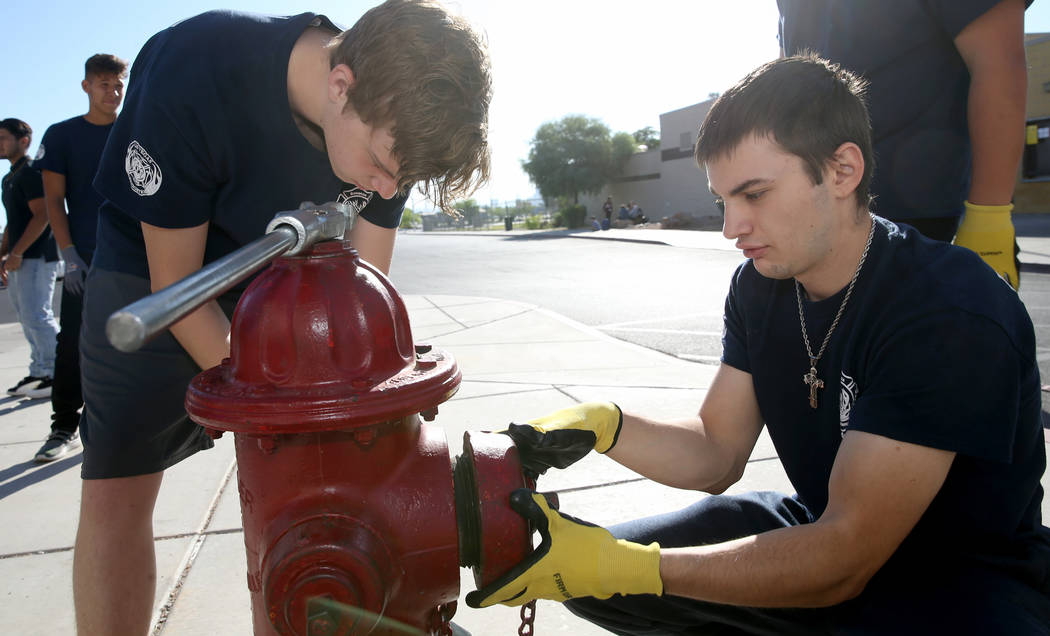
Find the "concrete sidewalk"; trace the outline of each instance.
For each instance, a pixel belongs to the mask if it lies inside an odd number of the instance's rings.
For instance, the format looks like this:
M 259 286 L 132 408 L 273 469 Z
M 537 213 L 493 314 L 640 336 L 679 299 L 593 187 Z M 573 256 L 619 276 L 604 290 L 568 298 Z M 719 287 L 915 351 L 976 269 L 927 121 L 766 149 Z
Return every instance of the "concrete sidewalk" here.
M 494 299 L 444 296 L 406 297 L 416 343 L 429 343 L 454 355 L 465 379 L 458 393 L 441 407 L 434 424 L 445 429 L 452 455 L 459 455 L 464 430 L 498 430 L 511 421 L 537 416 L 580 401 L 614 399 L 625 408 L 657 416 L 677 417 L 696 412 L 711 381 L 716 367 L 687 362 L 615 339 L 538 307 Z M 80 494 L 79 453 L 48 465 L 33 464 L 32 456 L 49 430 L 49 402 L 0 399 L 0 544 L 0 635 L 73 634 L 74 624 L 70 576 Z M 158 571 L 154 634 L 190 635 L 251 634 L 251 623 L 232 436 L 227 433 L 212 451 L 199 454 L 167 471 L 154 517 Z M 702 496 L 649 483 L 601 455 L 592 454 L 575 466 L 540 478 L 539 489 L 560 492 L 562 510 L 601 525 L 680 508 Z M 729 490 L 790 489 L 768 437 L 763 434 L 742 481 Z M 520 621 L 517 609 L 501 607 L 473 611 L 461 602 L 454 622 L 476 635 L 516 634 Z M 0 388 L 12 385 L 23 375 L 28 361 L 28 349 L 16 324 L 0 325 Z M 558 603 L 540 602 L 536 615 L 536 633 L 605 634 L 568 614 Z M 462 569 L 461 595 L 474 588 L 471 573 Z M 1050 519 L 1050 508 L 1044 500 L 1043 516 Z

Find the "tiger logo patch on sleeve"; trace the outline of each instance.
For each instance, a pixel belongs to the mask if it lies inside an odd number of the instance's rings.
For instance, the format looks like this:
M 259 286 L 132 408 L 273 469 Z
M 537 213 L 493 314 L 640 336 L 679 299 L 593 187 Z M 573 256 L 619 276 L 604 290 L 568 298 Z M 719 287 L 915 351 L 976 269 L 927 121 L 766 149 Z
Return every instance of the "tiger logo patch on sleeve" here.
M 848 429 L 852 407 L 856 400 L 859 392 L 859 388 L 855 380 L 843 371 L 840 378 L 840 433 L 843 438 Z
M 125 168 L 128 176 L 131 189 L 140 196 L 151 196 L 158 191 L 162 183 L 162 171 L 157 163 L 139 142 L 134 140 L 129 144 L 125 160 Z
M 369 203 L 374 193 L 370 191 L 364 190 L 356 186 L 352 186 L 342 191 L 337 198 L 337 203 L 349 206 L 355 215 L 360 214 L 361 210 Z

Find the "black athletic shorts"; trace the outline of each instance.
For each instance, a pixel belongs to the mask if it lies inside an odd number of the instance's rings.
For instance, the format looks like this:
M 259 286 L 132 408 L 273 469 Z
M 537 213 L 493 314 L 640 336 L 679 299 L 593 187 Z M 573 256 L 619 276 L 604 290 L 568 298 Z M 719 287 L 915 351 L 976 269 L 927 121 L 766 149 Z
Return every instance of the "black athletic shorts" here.
M 85 404 L 80 426 L 84 449 L 81 473 L 83 479 L 99 479 L 137 476 L 162 471 L 195 453 L 214 446 L 204 429 L 188 418 L 183 404 L 188 383 L 201 370 L 167 329 L 134 353 L 123 353 L 112 347 L 105 337 L 105 322 L 113 312 L 149 294 L 149 281 L 140 277 L 93 268 L 88 277 L 80 342 L 82 384 Z M 232 302 L 222 302 L 228 314 L 232 312 Z

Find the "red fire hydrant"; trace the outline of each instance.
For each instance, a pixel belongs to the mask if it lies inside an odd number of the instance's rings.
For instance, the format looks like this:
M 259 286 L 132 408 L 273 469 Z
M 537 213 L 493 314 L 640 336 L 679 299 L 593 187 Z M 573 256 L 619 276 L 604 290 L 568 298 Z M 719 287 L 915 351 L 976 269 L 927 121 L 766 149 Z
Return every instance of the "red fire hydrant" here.
M 526 484 L 515 448 L 504 434 L 467 433 L 462 456 L 452 460 L 443 429 L 419 421 L 433 419 L 438 405 L 456 392 L 462 378 L 455 361 L 445 352 L 414 344 L 404 303 L 388 279 L 357 255 L 347 241 L 320 242 L 304 255 L 281 257 L 247 288 L 233 316 L 230 359 L 194 379 L 186 398 L 187 413 L 216 436 L 234 431 L 247 562 L 247 581 L 252 597 L 254 634 L 337 635 L 403 633 L 405 625 L 430 633 L 446 632 L 459 592 L 459 566 L 472 568 L 479 586 L 496 578 L 530 552 L 529 526 L 508 507 L 509 492 Z

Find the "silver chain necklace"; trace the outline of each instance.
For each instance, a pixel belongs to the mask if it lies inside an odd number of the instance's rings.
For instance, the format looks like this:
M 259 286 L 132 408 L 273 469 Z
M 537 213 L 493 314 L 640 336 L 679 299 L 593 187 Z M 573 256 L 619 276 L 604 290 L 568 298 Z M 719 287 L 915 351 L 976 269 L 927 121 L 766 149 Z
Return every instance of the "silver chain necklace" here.
M 795 285 L 802 335 L 810 365 L 809 372 L 803 376 L 803 381 L 809 388 L 809 403 L 812 408 L 817 408 L 817 390 L 824 388 L 825 384 L 817 375 L 816 365 L 824 353 L 835 330 L 843 314 L 860 273 L 868 255 L 874 234 L 875 224 L 874 217 L 869 213 L 871 224 L 865 248 L 847 289 L 845 296 L 817 354 L 813 354 L 807 332 L 802 300 L 801 285 L 795 279 Z

